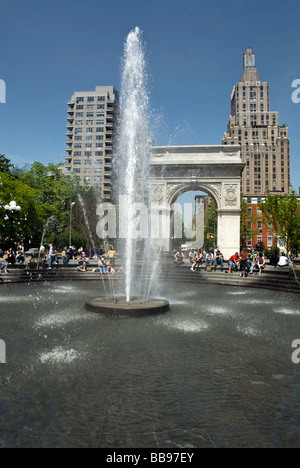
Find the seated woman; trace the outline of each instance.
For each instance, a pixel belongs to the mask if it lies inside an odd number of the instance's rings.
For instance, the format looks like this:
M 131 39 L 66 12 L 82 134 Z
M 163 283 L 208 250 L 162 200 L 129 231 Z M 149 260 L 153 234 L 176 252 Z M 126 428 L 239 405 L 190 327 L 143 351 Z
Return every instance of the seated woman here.
M 200 249 L 199 249 L 195 257 L 194 262 L 191 268 L 192 271 L 196 271 L 196 267 L 198 271 L 199 270 L 202 264 L 203 260 L 203 255 Z
M 259 274 L 260 276 L 262 272 L 265 267 L 265 260 L 262 254 L 262 252 L 259 252 L 258 256 L 257 257 L 257 263 L 259 270 Z
M 19 265 L 25 262 L 24 248 L 19 242 L 17 246 L 17 251 L 16 260 L 18 264 Z
M 113 262 L 110 259 L 107 264 L 107 270 L 110 274 L 111 272 L 111 274 L 113 277 L 116 273 Z
M 15 264 L 16 260 L 16 258 L 14 250 L 11 248 L 9 248 L 7 252 L 7 258 L 8 264 L 13 265 Z

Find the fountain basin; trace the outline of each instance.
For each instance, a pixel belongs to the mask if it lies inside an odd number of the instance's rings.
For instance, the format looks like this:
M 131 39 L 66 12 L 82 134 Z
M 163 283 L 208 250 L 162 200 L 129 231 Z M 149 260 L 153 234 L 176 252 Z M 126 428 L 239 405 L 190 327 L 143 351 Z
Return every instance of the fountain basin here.
M 151 315 L 161 314 L 167 312 L 170 308 L 168 300 L 153 298 L 149 298 L 145 301 L 143 298 L 133 297 L 128 303 L 123 295 L 115 298 L 110 298 L 104 297 L 96 297 L 85 303 L 85 309 L 92 312 L 101 313 L 106 315 L 115 316 L 143 317 Z

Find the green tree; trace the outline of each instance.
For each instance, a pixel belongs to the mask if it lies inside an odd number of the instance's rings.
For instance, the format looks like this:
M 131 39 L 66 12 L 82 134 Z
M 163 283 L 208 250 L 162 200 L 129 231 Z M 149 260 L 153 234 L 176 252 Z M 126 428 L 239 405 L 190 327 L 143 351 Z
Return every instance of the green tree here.
M 37 242 L 43 223 L 43 219 L 41 211 L 39 207 L 36 203 L 36 194 L 35 190 L 15 179 L 6 173 L 0 173 L 0 184 L 1 188 L 0 195 L 1 199 L 0 210 L 0 234 L 1 240 L 4 245 L 8 246 L 19 241 L 25 242 L 27 245 L 32 242 L 33 244 Z M 13 215 L 5 210 L 5 205 L 10 203 L 10 201 L 14 201 L 21 206 L 21 211 Z
M 294 192 L 290 195 L 276 195 L 274 196 L 268 195 L 265 200 L 259 206 L 264 216 L 263 220 L 264 224 L 272 223 L 272 228 L 267 227 L 275 234 L 278 241 L 280 239 L 285 245 L 288 252 L 295 250 L 298 251 L 300 246 L 300 210 L 299 201 Z
M 13 165 L 10 160 L 5 157 L 5 155 L 1 154 L 0 155 L 0 172 L 3 173 L 10 174 L 14 166 Z

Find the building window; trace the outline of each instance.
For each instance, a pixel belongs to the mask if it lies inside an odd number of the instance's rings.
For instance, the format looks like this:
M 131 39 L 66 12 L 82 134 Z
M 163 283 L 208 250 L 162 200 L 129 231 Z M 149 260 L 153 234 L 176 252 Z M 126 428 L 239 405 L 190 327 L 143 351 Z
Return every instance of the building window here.
M 273 238 L 270 236 L 268 236 L 267 239 L 267 247 L 272 247 L 273 242 Z

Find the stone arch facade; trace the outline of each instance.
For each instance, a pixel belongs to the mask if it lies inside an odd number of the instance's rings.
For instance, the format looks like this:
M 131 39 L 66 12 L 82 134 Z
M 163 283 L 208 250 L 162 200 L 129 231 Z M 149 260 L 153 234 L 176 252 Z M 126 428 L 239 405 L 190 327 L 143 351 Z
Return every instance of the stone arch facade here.
M 150 201 L 159 206 L 171 206 L 182 193 L 191 190 L 200 190 L 209 194 L 217 202 L 218 224 L 218 244 L 223 253 L 225 258 L 229 258 L 234 252 L 239 251 L 240 243 L 240 193 L 241 173 L 244 167 L 241 159 L 239 146 L 181 146 L 169 147 L 153 147 L 151 159 L 150 194 Z M 170 236 L 162 242 L 167 249 L 171 249 L 171 241 Z

